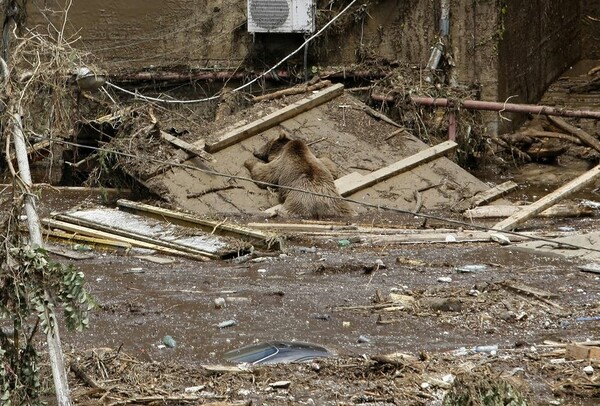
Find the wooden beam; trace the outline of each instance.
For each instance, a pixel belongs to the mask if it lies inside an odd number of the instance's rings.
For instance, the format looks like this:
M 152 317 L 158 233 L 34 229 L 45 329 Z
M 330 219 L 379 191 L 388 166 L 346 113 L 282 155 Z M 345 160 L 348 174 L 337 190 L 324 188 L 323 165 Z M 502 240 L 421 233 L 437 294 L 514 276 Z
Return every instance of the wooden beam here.
M 209 162 L 216 162 L 216 158 L 201 148 L 193 144 L 191 144 L 163 131 L 160 131 L 160 137 L 164 140 L 185 151 L 195 156 L 197 156 Z
M 574 343 L 573 344 L 569 343 L 570 344 L 566 344 L 565 350 L 565 358 L 572 360 L 591 360 L 589 359 L 600 360 L 600 347 L 596 346 L 591 346 Z
M 255 244 L 267 249 L 282 249 L 281 241 L 278 236 L 272 233 L 267 233 L 246 227 L 239 226 L 234 224 L 203 219 L 187 214 L 124 199 L 117 200 L 117 205 L 139 214 L 146 215 L 150 214 L 155 218 L 162 220 L 167 220 L 174 223 L 189 227 L 196 227 L 212 233 L 231 236 L 244 240 L 249 240 Z
M 561 118 L 551 116 L 547 116 L 548 120 L 553 124 L 562 130 L 567 132 L 572 135 L 580 139 L 584 144 L 589 146 L 600 152 L 600 141 L 594 137 L 583 130 L 571 125 Z
M 461 212 L 465 210 L 485 204 L 495 200 L 502 196 L 507 194 L 519 185 L 512 181 L 508 181 L 487 190 L 478 193 L 472 197 L 468 199 L 457 204 L 452 210 L 456 212 Z
M 210 153 L 214 153 L 273 127 L 282 122 L 329 101 L 337 97 L 343 93 L 344 86 L 341 84 L 336 84 L 305 98 L 300 100 L 286 107 L 272 113 L 262 118 L 222 135 L 217 141 L 204 144 L 204 140 L 193 144 L 197 147 L 203 148 Z
M 348 196 L 361 190 L 392 177 L 399 175 L 401 173 L 406 172 L 418 166 L 431 161 L 440 157 L 455 149 L 458 145 L 452 141 L 446 141 L 442 143 L 419 152 L 385 167 L 367 174 L 363 175 L 361 180 L 352 184 L 344 185 L 339 191 L 340 195 L 344 196 Z
M 482 206 L 467 210 L 463 213 L 463 217 L 472 219 L 491 218 L 502 218 L 509 217 L 520 211 L 528 208 L 530 206 L 500 205 L 495 205 L 493 206 Z M 575 204 L 557 204 L 537 214 L 540 217 L 577 217 L 593 215 L 594 213 L 594 209 Z
M 493 226 L 493 229 L 506 231 L 514 229 L 518 225 L 565 198 L 594 181 L 600 176 L 600 164 L 570 182 L 564 185 L 555 191 L 545 196 L 532 204 L 527 208 L 500 222 Z
M 207 261 L 210 259 L 205 256 L 192 254 L 188 252 L 181 251 L 163 246 L 111 233 L 82 226 L 68 222 L 46 218 L 41 220 L 43 224 L 49 227 L 56 228 L 71 232 L 90 236 L 96 238 L 118 241 L 130 244 L 136 247 L 151 249 L 168 254 L 183 257 L 200 261 Z
M 71 242 L 77 241 L 87 243 L 96 246 L 100 246 L 112 249 L 121 249 L 128 250 L 132 248 L 132 244 L 124 242 L 117 241 L 113 239 L 97 238 L 72 232 L 67 232 L 57 229 L 44 229 L 43 231 L 44 235 L 54 239 Z
M 194 255 L 207 257 L 213 259 L 220 259 L 221 255 L 184 245 L 135 232 L 113 227 L 108 225 L 80 218 L 66 214 L 60 214 L 55 216 L 56 219 L 78 225 L 102 231 L 109 233 L 126 237 L 131 239 L 169 248 L 174 250 L 186 252 Z

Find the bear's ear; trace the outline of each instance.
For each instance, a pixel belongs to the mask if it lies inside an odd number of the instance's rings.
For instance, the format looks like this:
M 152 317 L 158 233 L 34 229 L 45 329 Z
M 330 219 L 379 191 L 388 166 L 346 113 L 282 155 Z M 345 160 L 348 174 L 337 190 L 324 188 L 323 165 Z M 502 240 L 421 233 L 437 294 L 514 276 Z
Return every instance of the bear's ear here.
M 288 139 L 287 134 L 282 132 L 279 135 L 278 139 L 281 140 L 283 140 Z

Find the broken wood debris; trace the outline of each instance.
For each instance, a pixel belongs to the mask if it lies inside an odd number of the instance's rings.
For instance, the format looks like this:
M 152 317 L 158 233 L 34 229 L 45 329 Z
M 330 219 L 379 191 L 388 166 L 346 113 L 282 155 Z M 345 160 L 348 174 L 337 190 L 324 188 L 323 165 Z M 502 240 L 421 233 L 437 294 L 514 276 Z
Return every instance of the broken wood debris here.
M 149 243 L 115 234 L 77 225 L 70 223 L 47 218 L 41 220 L 42 224 L 48 227 L 59 229 L 102 239 L 118 241 L 130 244 L 136 247 L 145 248 L 154 250 L 177 256 L 180 256 L 199 261 L 209 261 L 208 257 L 201 255 L 195 255 L 191 253 L 170 248 L 155 244 Z
M 463 213 L 463 217 L 473 219 L 477 219 L 509 217 L 517 213 L 522 210 L 527 210 L 528 205 L 521 206 L 509 205 L 494 205 L 492 206 L 483 206 L 477 207 L 467 210 Z M 552 206 L 536 215 L 540 217 L 556 217 L 560 218 L 571 217 L 577 217 L 592 216 L 596 213 L 594 209 L 575 203 L 568 204 L 559 204 Z
M 581 142 L 593 148 L 600 153 L 600 141 L 583 130 L 573 126 L 568 123 L 564 120 L 560 118 L 556 117 L 548 116 L 548 120 L 557 127 L 566 132 L 576 137 L 581 140 Z
M 284 121 L 289 119 L 328 101 L 342 94 L 344 87 L 342 84 L 336 84 L 308 97 L 298 101 L 284 108 L 270 114 L 262 118 L 224 134 L 215 141 L 206 143 L 202 140 L 193 144 L 197 147 L 205 149 L 208 153 L 214 153 L 259 133 L 267 130 L 275 126 Z
M 502 196 L 506 195 L 513 190 L 519 185 L 512 181 L 507 181 L 482 192 L 480 192 L 468 199 L 457 204 L 453 209 L 455 211 L 459 211 L 461 212 L 467 209 L 470 209 L 490 202 L 497 199 Z
M 211 162 L 216 162 L 216 159 L 212 155 L 200 148 L 192 144 L 186 142 L 174 136 L 163 131 L 160 131 L 160 137 L 164 140 L 185 151 L 194 156 L 199 157 L 206 161 Z
M 545 196 L 532 204 L 526 209 L 518 212 L 493 226 L 493 229 L 505 231 L 514 229 L 518 225 L 527 220 L 579 190 L 588 184 L 596 180 L 600 175 L 600 165 L 590 170 L 551 193 Z
M 248 241 L 262 248 L 278 250 L 282 250 L 282 240 L 276 234 L 263 232 L 252 228 L 239 226 L 230 222 L 223 221 L 219 222 L 200 218 L 192 215 L 128 200 L 124 199 L 119 199 L 116 204 L 120 207 L 138 214 L 148 215 L 161 220 L 167 220 L 173 223 L 189 227 L 196 227 L 208 232 L 220 235 L 231 236 L 243 240 Z
M 214 259 L 235 256 L 247 249 L 237 241 L 235 246 L 221 237 L 214 236 L 198 231 L 190 234 L 180 227 L 169 223 L 160 222 L 156 220 L 115 209 L 89 209 L 53 215 L 55 219 L 125 237 L 130 239 L 189 253 L 198 256 L 203 256 Z
M 327 80 L 323 80 L 313 84 L 305 84 L 284 89 L 271 93 L 258 96 L 254 96 L 252 99 L 253 102 L 259 102 L 267 100 L 272 100 L 281 97 L 292 95 L 300 94 L 310 92 L 321 89 L 327 87 L 331 85 L 331 81 Z
M 112 239 L 97 238 L 73 232 L 72 233 L 68 233 L 62 230 L 56 229 L 44 229 L 43 231 L 44 235 L 51 238 L 69 242 L 82 242 L 90 244 L 96 248 L 100 247 L 110 249 L 121 249 L 128 250 L 132 248 L 132 244 L 124 242 L 112 240 Z
M 576 343 L 569 343 L 565 345 L 565 358 L 573 360 L 600 360 L 600 347 L 595 345 L 584 345 Z

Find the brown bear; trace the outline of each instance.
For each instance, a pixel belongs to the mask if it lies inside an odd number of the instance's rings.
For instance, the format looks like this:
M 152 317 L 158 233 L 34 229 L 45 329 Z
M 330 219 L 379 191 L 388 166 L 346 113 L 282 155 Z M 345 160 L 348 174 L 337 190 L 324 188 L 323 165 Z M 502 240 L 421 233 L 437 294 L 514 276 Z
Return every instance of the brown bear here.
M 278 138 L 271 140 L 259 151 L 255 151 L 254 156 L 262 161 L 251 158 L 243 164 L 250 171 L 252 179 L 277 185 L 290 187 L 320 194 L 319 195 L 283 188 L 279 188 L 279 200 L 286 212 L 293 215 L 320 219 L 326 217 L 349 215 L 355 214 L 347 203 L 340 199 L 322 196 L 323 195 L 339 197 L 331 170 L 337 172 L 335 165 L 329 158 L 319 159 L 311 152 L 305 142 L 288 138 L 285 134 L 281 134 Z

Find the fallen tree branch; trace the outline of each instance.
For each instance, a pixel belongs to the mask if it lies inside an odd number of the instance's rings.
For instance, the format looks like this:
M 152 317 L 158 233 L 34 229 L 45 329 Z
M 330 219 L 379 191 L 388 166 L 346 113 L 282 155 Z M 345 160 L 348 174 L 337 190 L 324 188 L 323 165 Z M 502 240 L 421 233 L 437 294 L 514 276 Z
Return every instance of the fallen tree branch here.
M 548 120 L 554 125 L 564 131 L 576 137 L 581 140 L 584 144 L 589 146 L 600 152 L 600 141 L 594 137 L 583 130 L 571 125 L 561 118 L 548 116 Z
M 312 85 L 302 85 L 284 89 L 271 93 L 259 96 L 253 97 L 252 101 L 257 102 L 274 99 L 285 96 L 305 93 L 317 90 L 331 85 L 331 81 L 325 80 L 316 83 Z

